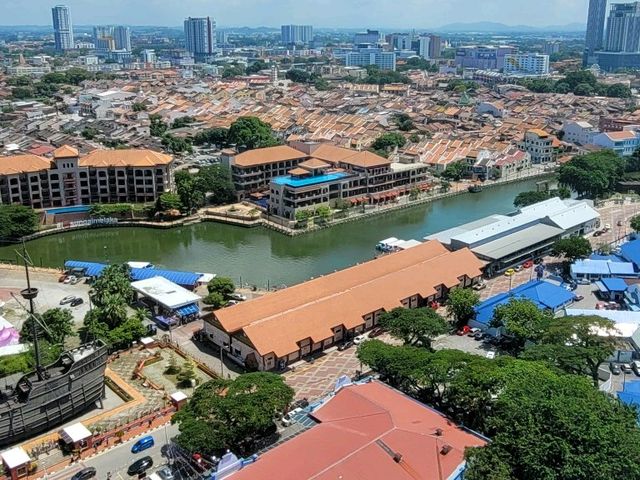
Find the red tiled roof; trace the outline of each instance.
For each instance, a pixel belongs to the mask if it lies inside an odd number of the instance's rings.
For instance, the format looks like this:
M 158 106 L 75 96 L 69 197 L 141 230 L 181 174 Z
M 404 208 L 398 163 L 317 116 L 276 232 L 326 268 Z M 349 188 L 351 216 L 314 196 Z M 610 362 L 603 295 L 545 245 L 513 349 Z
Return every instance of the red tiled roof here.
M 234 474 L 234 480 L 336 480 L 442 480 L 450 477 L 464 460 L 464 448 L 484 446 L 487 442 L 479 436 L 457 426 L 437 411 L 425 406 L 378 381 L 345 387 L 312 415 L 321 423 L 294 438 L 260 456 L 257 461 Z M 394 461 L 393 453 L 401 455 L 401 461 Z

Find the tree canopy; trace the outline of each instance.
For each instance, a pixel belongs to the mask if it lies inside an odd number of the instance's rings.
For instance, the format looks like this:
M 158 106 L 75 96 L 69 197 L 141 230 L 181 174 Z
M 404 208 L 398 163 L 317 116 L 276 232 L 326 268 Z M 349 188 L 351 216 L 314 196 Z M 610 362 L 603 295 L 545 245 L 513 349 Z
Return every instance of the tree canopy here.
M 402 134 L 395 132 L 391 132 L 385 133 L 377 137 L 371 145 L 371 148 L 375 151 L 386 157 L 390 152 L 396 148 L 402 148 L 406 143 L 406 139 Z
M 66 337 L 76 335 L 73 316 L 69 309 L 55 308 L 44 311 L 42 314 L 36 314 L 37 320 L 30 316 L 25 321 L 21 330 L 21 340 L 33 341 L 33 323 L 35 322 L 39 339 L 44 339 L 54 345 L 64 345 Z
M 442 173 L 442 177 L 448 180 L 457 181 L 463 178 L 467 171 L 467 164 L 463 161 L 456 161 L 458 162 L 453 162 L 447 165 L 445 169 Z
M 496 328 L 504 328 L 505 334 L 513 339 L 508 348 L 511 352 L 517 355 L 524 350 L 527 341 L 536 341 L 541 338 L 544 331 L 551 321 L 552 316 L 549 312 L 539 309 L 537 305 L 528 299 L 521 299 L 511 298 L 508 303 L 497 306 L 494 311 L 490 326 Z
M 209 293 L 218 293 L 227 299 L 235 292 L 235 284 L 230 278 L 226 277 L 214 277 L 207 285 L 207 289 Z
M 601 197 L 614 191 L 616 183 L 621 179 L 625 169 L 625 161 L 613 151 L 609 150 L 596 152 L 577 156 L 566 163 L 562 164 L 557 170 L 558 179 L 561 184 L 570 188 L 580 195 L 592 198 Z
M 592 252 L 592 248 L 589 240 L 581 236 L 572 236 L 570 237 L 562 238 L 555 241 L 552 248 L 552 255 L 559 257 L 564 257 L 569 263 L 573 263 L 577 259 L 588 257 Z
M 274 419 L 284 412 L 293 399 L 294 393 L 280 375 L 264 372 L 242 374 L 235 379 L 215 379 L 199 386 L 186 406 L 174 415 L 171 422 L 178 423 L 180 432 L 175 440 L 177 444 L 191 452 L 220 456 L 228 449 L 233 449 L 235 453 L 246 455 L 253 453 L 255 441 L 275 430 Z
M 480 297 L 476 291 L 466 288 L 454 288 L 449 293 L 446 303 L 447 311 L 454 319 L 457 327 L 461 327 L 474 317 L 475 313 L 474 307 L 479 303 Z
M 0 239 L 7 239 L 14 240 L 32 234 L 38 230 L 38 215 L 32 208 L 20 205 L 0 205 Z
M 249 150 L 259 148 L 275 146 L 281 144 L 274 135 L 270 125 L 253 116 L 240 117 L 232 123 L 229 129 L 227 140 L 229 144 L 235 144 L 237 147 Z
M 391 335 L 404 341 L 407 345 L 431 348 L 431 341 L 437 336 L 447 332 L 448 326 L 445 320 L 431 308 L 409 308 L 397 307 L 390 311 L 382 314 L 379 318 L 379 325 L 388 331 Z

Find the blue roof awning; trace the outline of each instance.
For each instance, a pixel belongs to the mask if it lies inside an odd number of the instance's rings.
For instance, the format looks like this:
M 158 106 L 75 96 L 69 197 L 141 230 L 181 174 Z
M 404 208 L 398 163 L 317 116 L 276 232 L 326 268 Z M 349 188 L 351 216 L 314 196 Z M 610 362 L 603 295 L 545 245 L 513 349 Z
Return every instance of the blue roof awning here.
M 190 305 L 183 306 L 176 309 L 175 308 L 176 313 L 183 317 L 199 313 L 199 307 L 195 304 L 188 304 Z
M 604 286 L 608 291 L 613 292 L 622 292 L 626 291 L 628 286 L 624 280 L 620 278 L 603 278 L 601 281 Z
M 133 281 L 143 280 L 154 277 L 160 276 L 176 284 L 183 286 L 194 287 L 197 283 L 201 275 L 193 272 L 186 272 L 165 270 L 161 270 L 153 268 L 133 268 L 131 271 L 131 276 Z
M 100 276 L 102 272 L 108 265 L 100 263 L 92 262 L 86 262 L 69 260 L 65 262 L 65 269 L 80 269 L 84 270 L 86 276 L 92 277 L 96 277 Z

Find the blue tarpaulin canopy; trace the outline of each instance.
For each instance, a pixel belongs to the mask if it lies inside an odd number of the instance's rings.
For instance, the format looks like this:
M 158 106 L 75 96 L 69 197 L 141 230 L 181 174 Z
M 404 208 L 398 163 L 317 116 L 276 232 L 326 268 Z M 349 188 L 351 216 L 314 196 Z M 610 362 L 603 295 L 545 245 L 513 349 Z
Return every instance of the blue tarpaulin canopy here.
M 91 277 L 95 277 L 100 276 L 102 272 L 107 266 L 106 264 L 91 262 L 86 262 L 69 260 L 65 262 L 65 269 L 80 269 L 84 270 L 85 275 Z
M 175 310 L 177 314 L 184 317 L 185 316 L 196 314 L 199 312 L 199 307 L 195 304 L 191 304 L 184 306 L 180 307 Z
M 166 270 L 161 270 L 153 268 L 133 268 L 131 271 L 131 276 L 133 281 L 138 281 L 160 276 L 172 282 L 181 286 L 194 288 L 202 274 L 191 272 L 174 271 Z
M 605 288 L 610 292 L 622 292 L 626 291 L 628 286 L 624 280 L 620 278 L 603 278 L 601 281 Z
M 499 294 L 486 300 L 475 307 L 476 312 L 476 316 L 475 320 L 481 323 L 488 324 L 492 319 L 495 308 L 509 302 L 511 298 L 522 300 L 530 300 L 541 309 L 547 308 L 554 311 L 568 304 L 575 298 L 574 294 L 564 288 L 545 281 L 530 281 L 513 289 L 509 292 Z
M 630 405 L 634 405 L 640 408 L 640 381 L 626 381 L 623 390 L 616 393 L 618 397 L 623 403 Z
M 626 260 L 635 263 L 636 267 L 640 267 L 640 239 L 636 239 L 628 242 L 624 244 L 620 247 L 621 254 Z

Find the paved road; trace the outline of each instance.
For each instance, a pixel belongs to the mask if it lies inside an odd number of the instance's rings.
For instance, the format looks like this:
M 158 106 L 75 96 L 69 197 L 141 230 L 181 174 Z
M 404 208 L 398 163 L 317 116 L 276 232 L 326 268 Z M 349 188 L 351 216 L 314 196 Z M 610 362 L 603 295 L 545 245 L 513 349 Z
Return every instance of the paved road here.
M 161 456 L 161 447 L 167 443 L 167 439 L 170 439 L 179 433 L 177 425 L 166 424 L 166 427 L 162 427 L 149 434 L 154 438 L 155 446 L 137 454 L 131 453 L 131 447 L 141 437 L 137 437 L 88 459 L 82 461 L 75 465 L 70 466 L 58 473 L 48 476 L 46 480 L 68 480 L 77 472 L 86 467 L 95 467 L 97 472 L 95 480 L 106 480 L 108 472 L 112 473 L 112 480 L 128 480 L 136 477 L 129 477 L 127 474 L 127 468 L 136 460 L 145 456 L 150 456 L 153 460 L 153 466 L 147 473 L 155 472 L 166 464 L 166 459 Z

